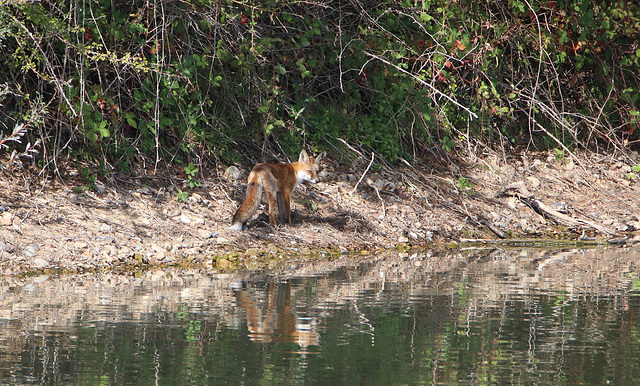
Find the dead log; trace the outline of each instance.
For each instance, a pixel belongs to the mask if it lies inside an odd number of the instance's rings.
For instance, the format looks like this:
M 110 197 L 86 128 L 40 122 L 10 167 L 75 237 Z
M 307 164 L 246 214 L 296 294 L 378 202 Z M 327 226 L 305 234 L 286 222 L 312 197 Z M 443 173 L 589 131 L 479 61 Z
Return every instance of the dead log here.
M 539 214 L 546 218 L 551 220 L 557 223 L 568 227 L 585 228 L 585 227 L 593 229 L 603 234 L 610 235 L 617 235 L 617 232 L 599 224 L 583 219 L 571 217 L 556 210 L 545 204 L 541 200 L 537 199 L 526 189 L 524 181 L 520 181 L 509 185 L 499 194 L 499 196 L 512 194 Z

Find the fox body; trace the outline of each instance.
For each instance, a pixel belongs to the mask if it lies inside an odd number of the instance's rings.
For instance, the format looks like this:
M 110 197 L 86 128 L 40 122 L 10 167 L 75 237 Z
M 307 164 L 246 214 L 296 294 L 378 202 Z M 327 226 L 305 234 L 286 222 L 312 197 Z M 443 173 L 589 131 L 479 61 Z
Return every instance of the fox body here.
M 305 150 L 301 150 L 298 162 L 286 164 L 261 163 L 254 166 L 248 178 L 248 185 L 245 200 L 233 217 L 231 228 L 238 231 L 246 229 L 246 223 L 255 213 L 261 201 L 263 190 L 267 194 L 269 209 L 268 213 L 271 226 L 275 226 L 274 210 L 277 202 L 278 210 L 281 217 L 286 215 L 289 223 L 291 222 L 290 196 L 298 184 L 304 181 L 316 182 L 318 178 L 319 163 L 323 155 L 316 158 L 309 157 Z

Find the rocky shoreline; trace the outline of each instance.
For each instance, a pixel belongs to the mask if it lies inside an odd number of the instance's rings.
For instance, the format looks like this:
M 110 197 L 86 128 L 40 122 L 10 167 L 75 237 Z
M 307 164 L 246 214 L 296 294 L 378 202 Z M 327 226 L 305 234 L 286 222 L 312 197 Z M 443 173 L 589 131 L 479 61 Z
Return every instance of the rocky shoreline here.
M 246 172 L 237 177 L 225 172 L 229 165 L 221 165 L 204 180 L 200 188 L 188 189 L 179 180 L 140 173 L 136 176 L 116 176 L 88 187 L 79 182 L 47 180 L 37 184 L 28 172 L 3 169 L 0 193 L 0 275 L 21 275 L 35 273 L 105 271 L 133 271 L 148 267 L 203 267 L 209 269 L 257 268 L 283 264 L 292 259 L 319 259 L 347 253 L 367 254 L 382 249 L 395 249 L 402 253 L 411 247 L 454 246 L 464 243 L 536 239 L 569 241 L 577 245 L 614 243 L 628 246 L 640 241 L 640 177 L 634 168 L 640 161 L 637 154 L 625 158 L 588 154 L 580 155 L 577 159 L 560 157 L 554 152 L 530 152 L 508 157 L 490 154 L 467 161 L 466 165 L 444 168 L 435 164 L 407 165 L 399 168 L 383 166 L 374 172 L 365 165 L 351 165 L 329 158 L 325 160 L 319 184 L 301 186 L 292 197 L 294 212 L 293 224 L 270 228 L 262 217 L 253 217 L 248 231 L 236 232 L 229 229 L 229 221 L 244 196 Z

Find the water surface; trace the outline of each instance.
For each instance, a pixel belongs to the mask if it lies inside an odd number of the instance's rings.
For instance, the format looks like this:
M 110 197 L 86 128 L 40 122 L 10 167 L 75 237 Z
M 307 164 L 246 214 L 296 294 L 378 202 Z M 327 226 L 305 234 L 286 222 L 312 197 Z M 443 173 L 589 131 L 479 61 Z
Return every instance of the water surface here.
M 562 250 L 472 249 L 447 253 L 427 252 L 370 256 L 348 256 L 309 263 L 293 262 L 271 271 L 216 274 L 205 271 L 152 271 L 130 276 L 112 274 L 23 278 L 0 278 L 0 379 L 3 384 L 53 383 L 76 384 L 385 384 L 567 384 L 630 384 L 640 375 L 640 308 L 639 251 L 631 249 L 589 250 Z

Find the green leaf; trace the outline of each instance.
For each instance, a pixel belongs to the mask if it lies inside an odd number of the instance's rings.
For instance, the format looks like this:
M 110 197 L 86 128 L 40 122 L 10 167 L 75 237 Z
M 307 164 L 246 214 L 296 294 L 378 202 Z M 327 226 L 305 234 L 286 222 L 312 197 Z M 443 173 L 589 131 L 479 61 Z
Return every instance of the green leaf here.
M 137 121 L 135 119 L 131 118 L 127 118 L 126 120 L 130 127 L 138 129 L 137 128 Z
M 160 124 L 164 126 L 167 126 L 172 125 L 172 120 L 168 117 L 162 117 L 160 120 Z
M 422 12 L 420 15 L 420 20 L 425 23 L 430 22 L 433 18 L 425 12 Z
M 287 74 L 285 73 L 287 72 L 286 70 L 282 65 L 279 64 L 274 67 L 276 72 L 281 75 Z

